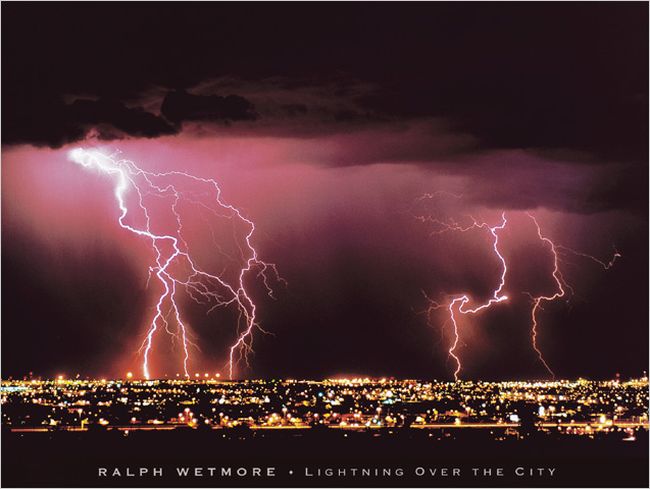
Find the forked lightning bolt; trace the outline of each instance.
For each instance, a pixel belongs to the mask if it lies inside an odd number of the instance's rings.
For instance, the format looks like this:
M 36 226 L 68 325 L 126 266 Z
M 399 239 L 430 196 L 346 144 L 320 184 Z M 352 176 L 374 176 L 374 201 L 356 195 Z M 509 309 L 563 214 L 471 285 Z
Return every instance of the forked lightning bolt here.
M 565 287 L 566 283 L 559 269 L 559 259 L 556 246 L 552 241 L 543 235 L 540 227 L 535 217 L 528 213 L 527 215 L 532 219 L 535 225 L 539 239 L 549 246 L 553 256 L 553 268 L 552 275 L 556 284 L 557 288 L 553 294 L 549 295 L 532 296 L 533 304 L 531 311 L 532 328 L 531 333 L 533 347 L 537 354 L 539 359 L 546 369 L 554 378 L 556 376 L 545 360 L 537 344 L 537 312 L 541 307 L 541 302 L 544 301 L 550 302 L 562 297 L 566 294 Z
M 245 285 L 245 280 L 251 272 L 256 271 L 268 293 L 273 296 L 266 273 L 271 271 L 275 280 L 282 281 L 274 264 L 260 260 L 251 240 L 256 226 L 236 208 L 222 200 L 221 189 L 216 181 L 177 171 L 154 173 L 141 169 L 132 162 L 93 149 L 87 150 L 79 148 L 68 153 L 71 160 L 87 168 L 95 169 L 112 177 L 115 185 L 114 192 L 120 212 L 118 223 L 122 228 L 151 242 L 154 260 L 149 268 L 150 278 L 153 273 L 163 288 L 156 301 L 155 314 L 149 325 L 141 349 L 143 356 L 142 371 L 146 379 L 151 378 L 150 359 L 155 334 L 160 327 L 181 340 L 184 376 L 189 376 L 190 347 L 189 328 L 181 312 L 179 291 L 183 290 L 194 301 L 215 307 L 234 305 L 243 324 L 238 325 L 237 340 L 230 346 L 227 366 L 231 379 L 235 363 L 252 351 L 253 330 L 259 327 L 256 305 Z M 178 207 L 181 202 L 197 206 L 212 213 L 216 217 L 234 220 L 247 229 L 240 243 L 234 236 L 241 253 L 241 260 L 237 265 L 239 269 L 234 278 L 227 279 L 224 274 L 209 273 L 200 266 L 191 251 L 183 232 L 183 220 Z M 155 209 L 148 202 L 152 197 L 158 202 L 167 202 L 176 222 L 175 231 L 167 234 L 152 230 L 162 228 Z M 127 203 L 128 191 L 134 191 L 137 199 L 137 209 L 130 209 Z M 176 334 L 169 329 L 168 316 L 173 316 L 178 328 Z M 181 185 L 181 181 L 189 182 L 197 188 L 189 191 Z M 139 219 L 140 225 L 132 224 Z
M 429 302 L 428 315 L 430 320 L 432 312 L 441 309 L 447 309 L 449 320 L 453 327 L 454 340 L 448 351 L 449 355 L 455 362 L 454 379 L 458 380 L 462 367 L 461 360 L 457 353 L 460 340 L 460 333 L 458 321 L 458 315 L 467 315 L 474 314 L 489 308 L 493 305 L 507 300 L 508 296 L 503 293 L 508 269 L 506 261 L 499 247 L 499 231 L 504 230 L 508 222 L 503 211 L 501 224 L 491 226 L 484 222 L 479 222 L 470 216 L 471 224 L 464 226 L 452 219 L 445 221 L 429 216 L 417 215 L 415 219 L 435 225 L 431 234 L 440 234 L 448 232 L 467 232 L 474 229 L 485 229 L 492 237 L 492 247 L 495 255 L 501 263 L 501 273 L 499 281 L 491 296 L 486 302 L 470 307 L 471 297 L 468 293 L 451 296 L 447 302 L 440 303 L 426 296 Z M 544 358 L 537 341 L 539 324 L 538 313 L 542 308 L 542 302 L 551 302 L 566 296 L 567 291 L 573 293 L 573 289 L 565 280 L 560 269 L 561 253 L 568 253 L 590 259 L 606 270 L 610 269 L 621 255 L 615 248 L 612 259 L 606 262 L 592 256 L 555 243 L 542 234 L 541 228 L 535 217 L 528 213 L 527 214 L 534 222 L 539 240 L 548 246 L 553 256 L 553 268 L 551 274 L 556 285 L 555 291 L 549 294 L 535 296 L 528 294 L 532 298 L 531 320 L 532 324 L 531 335 L 532 346 L 545 369 L 554 377 L 556 377 Z M 431 199 L 442 192 L 422 196 L 417 200 Z M 454 197 L 461 198 L 461 196 L 450 194 Z
M 606 263 L 593 256 L 556 244 L 551 240 L 542 234 L 541 228 L 536 218 L 532 214 L 526 213 L 534 222 L 539 239 L 549 246 L 553 257 L 553 268 L 552 275 L 556 285 L 556 291 L 549 295 L 543 295 L 533 296 L 529 294 L 533 302 L 531 313 L 531 321 L 532 327 L 531 331 L 532 345 L 537 354 L 540 361 L 553 378 L 555 378 L 555 374 L 544 358 L 540 349 L 537 343 L 538 329 L 539 324 L 537 316 L 538 311 L 542 309 L 541 302 L 551 302 L 566 296 L 566 289 L 572 290 L 570 285 L 568 285 L 561 272 L 559 264 L 561 262 L 560 255 L 560 250 L 590 259 L 600 265 L 606 270 L 610 269 L 614 264 L 616 260 L 622 256 L 615 248 L 612 259 Z
M 447 304 L 440 304 L 430 299 L 429 316 L 433 310 L 445 307 L 449 310 L 449 318 L 453 326 L 454 340 L 448 351 L 450 356 L 455 359 L 456 367 L 454 374 L 454 379 L 459 381 L 459 376 L 462 366 L 461 361 L 456 352 L 460 339 L 459 328 L 456 313 L 466 315 L 475 314 L 496 304 L 507 300 L 508 296 L 503 294 L 503 289 L 505 285 L 507 272 L 507 263 L 499 248 L 499 237 L 498 232 L 504 229 L 507 223 L 506 214 L 502 212 L 502 220 L 499 225 L 491 226 L 484 222 L 480 223 L 471 217 L 472 223 L 464 227 L 453 221 L 446 223 L 436 219 L 427 218 L 421 219 L 436 223 L 441 228 L 433 232 L 437 234 L 452 231 L 467 232 L 473 229 L 485 229 L 492 237 L 493 250 L 501 264 L 501 273 L 498 285 L 494 290 L 491 297 L 484 303 L 468 307 L 472 300 L 467 293 L 456 296 L 452 296 Z

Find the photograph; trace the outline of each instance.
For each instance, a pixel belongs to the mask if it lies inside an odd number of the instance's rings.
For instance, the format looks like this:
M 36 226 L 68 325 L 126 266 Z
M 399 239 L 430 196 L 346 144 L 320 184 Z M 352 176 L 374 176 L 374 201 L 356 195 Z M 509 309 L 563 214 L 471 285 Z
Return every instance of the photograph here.
M 649 258 L 649 2 L 223 1 L 3 1 L 1 7 L 0 487 L 648 487 L 650 470 L 649 410 L 650 317 Z

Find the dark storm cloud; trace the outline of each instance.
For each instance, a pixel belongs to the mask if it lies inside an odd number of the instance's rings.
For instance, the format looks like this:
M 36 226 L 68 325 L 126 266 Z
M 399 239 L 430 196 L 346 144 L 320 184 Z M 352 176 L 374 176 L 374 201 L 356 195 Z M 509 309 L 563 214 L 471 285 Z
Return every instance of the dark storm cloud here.
M 56 100 L 44 100 L 36 106 L 32 104 L 20 107 L 9 101 L 9 110 L 12 116 L 3 134 L 3 143 L 29 143 L 39 146 L 57 147 L 85 138 L 89 130 L 94 129 L 100 139 L 119 139 L 123 137 L 138 137 L 151 138 L 178 133 L 184 121 L 226 122 L 242 120 L 253 120 L 256 116 L 252 104 L 242 97 L 231 95 L 225 97 L 192 95 L 184 91 L 171 91 L 164 97 L 161 109 L 162 117 L 146 111 L 141 107 L 128 107 L 117 99 L 101 98 L 97 100 L 78 98 L 69 104 Z
M 129 136 L 150 138 L 175 133 L 176 129 L 165 120 L 140 108 L 128 108 L 120 101 L 108 99 L 91 100 L 87 99 L 78 99 L 68 105 L 62 102 L 47 102 L 38 106 L 15 107 L 10 101 L 8 105 L 14 108 L 12 117 L 8 118 L 3 133 L 3 143 L 27 143 L 57 147 L 84 137 L 89 129 L 93 128 L 98 130 L 100 138 L 111 139 L 125 135 Z
M 186 121 L 209 121 L 224 122 L 242 120 L 253 120 L 257 117 L 252 104 L 243 97 L 235 95 L 222 96 L 216 95 L 204 96 L 191 94 L 183 90 L 178 90 L 167 93 L 161 106 L 161 113 L 169 120 L 177 124 Z
M 531 164 L 517 157 L 496 167 L 485 155 L 522 151 L 589 172 L 594 167 L 588 195 L 547 190 L 565 188 L 543 174 L 543 186 L 523 178 L 527 191 L 512 195 L 512 187 L 476 198 L 494 205 L 545 205 L 589 212 L 612 208 L 646 210 L 648 168 L 647 132 L 648 87 L 647 5 L 641 3 L 559 4 L 461 4 L 457 3 L 373 4 L 167 4 L 156 7 L 155 21 L 147 4 L 41 5 L 35 9 L 26 4 L 3 4 L 3 143 L 27 142 L 56 146 L 81 138 L 94 126 L 100 138 L 151 137 L 185 131 L 208 135 L 213 132 L 301 139 L 321 138 L 328 155 L 311 150 L 301 158 L 331 167 L 403 162 L 494 181 L 502 189 L 500 175 L 522 175 Z M 63 104 L 64 94 L 90 100 Z M 537 173 L 545 173 L 542 160 Z
M 477 81 L 464 80 L 455 85 L 438 87 L 434 84 L 417 82 L 410 86 L 382 90 L 358 100 L 362 107 L 387 117 L 421 118 L 433 115 L 444 116 L 455 131 L 475 134 L 483 149 L 559 149 L 590 153 L 600 160 L 618 159 L 641 162 L 647 160 L 647 96 L 639 91 L 632 93 L 613 93 L 608 86 L 598 91 L 601 80 L 593 82 L 587 76 L 575 86 L 563 85 L 565 72 L 559 71 L 554 86 L 546 85 L 543 79 L 523 79 L 518 76 L 512 81 L 502 80 L 499 87 L 475 86 Z M 470 78 L 481 74 L 466 75 Z
M 402 120 L 422 118 L 443 118 L 458 132 L 475 136 L 483 149 L 566 149 L 590 152 L 597 160 L 647 162 L 648 8 L 644 3 L 500 4 L 419 3 L 406 5 L 384 4 L 169 4 L 154 8 L 145 4 L 53 5 L 3 4 L 3 101 L 16 101 L 2 110 L 6 129 L 14 119 L 37 120 L 38 131 L 17 131 L 25 141 L 61 140 L 61 130 L 51 113 L 60 94 L 85 94 L 134 101 L 153 86 L 169 90 L 190 90 L 204 82 L 222 76 L 258 81 L 280 76 L 298 88 L 301 80 L 322 81 L 333 78 L 360 80 L 375 87 L 371 93 L 345 94 L 356 106 L 336 108 L 333 119 L 345 127 L 375 119 Z M 199 98 L 173 91 L 165 111 L 173 120 L 202 118 L 249 119 L 252 111 L 241 99 Z M 289 101 L 285 118 L 295 118 L 296 108 L 309 105 L 302 100 Z M 2 142 L 17 141 L 10 133 Z

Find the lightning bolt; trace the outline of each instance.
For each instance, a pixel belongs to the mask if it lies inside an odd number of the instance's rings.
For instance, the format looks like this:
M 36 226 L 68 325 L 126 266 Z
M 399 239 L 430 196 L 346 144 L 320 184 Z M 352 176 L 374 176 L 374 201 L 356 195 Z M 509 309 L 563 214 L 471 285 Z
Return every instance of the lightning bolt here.
M 492 295 L 486 302 L 469 307 L 472 301 L 471 297 L 466 293 L 451 297 L 448 303 L 442 304 L 429 299 L 428 315 L 430 319 L 432 311 L 445 307 L 448 311 L 450 321 L 453 327 L 454 340 L 448 351 L 450 357 L 454 359 L 456 366 L 454 373 L 454 379 L 459 381 L 459 376 L 462 366 L 460 358 L 456 352 L 460 339 L 459 327 L 457 318 L 457 314 L 472 315 L 489 308 L 493 305 L 507 300 L 508 296 L 503 294 L 508 269 L 506 261 L 499 248 L 499 238 L 498 231 L 505 229 L 507 222 L 505 211 L 501 213 L 502 222 L 495 226 L 491 226 L 484 222 L 479 222 L 470 216 L 471 222 L 468 226 L 463 226 L 452 220 L 445 222 L 428 217 L 418 219 L 436 223 L 439 227 L 433 234 L 439 234 L 450 231 L 467 232 L 474 229 L 484 229 L 492 236 L 492 244 L 494 253 L 501 263 L 501 273 L 498 285 L 493 291 Z
M 613 267 L 617 259 L 621 258 L 622 256 L 615 247 L 611 258 L 607 263 L 591 255 L 581 252 L 572 249 L 565 246 L 560 245 L 556 245 L 556 250 L 563 252 L 571 253 L 571 254 L 582 257 L 587 258 L 600 265 L 604 270 L 608 270 Z
M 114 193 L 120 212 L 118 223 L 120 227 L 151 242 L 154 260 L 149 269 L 149 279 L 154 275 L 163 288 L 155 304 L 155 314 L 149 325 L 140 350 L 143 354 L 142 372 L 145 378 L 149 379 L 151 375 L 149 361 L 156 332 L 162 327 L 175 338 L 179 338 L 182 348 L 184 375 L 189 378 L 190 347 L 195 346 L 189 337 L 189 328 L 181 313 L 179 290 L 184 290 L 189 298 L 198 303 L 211 305 L 209 312 L 218 307 L 233 306 L 238 310 L 237 340 L 230 346 L 227 367 L 231 379 L 235 364 L 243 357 L 248 364 L 248 355 L 252 350 L 253 333 L 256 328 L 262 330 L 257 319 L 257 307 L 245 285 L 246 279 L 255 269 L 269 295 L 273 297 L 268 275 L 269 271 L 276 281 L 287 284 L 279 275 L 275 264 L 262 261 L 252 243 L 256 225 L 235 207 L 223 201 L 220 187 L 216 181 L 177 171 L 154 173 L 139 168 L 134 162 L 98 151 L 78 148 L 69 152 L 69 159 L 83 167 L 94 169 L 112 177 L 115 185 Z M 216 217 L 226 218 L 238 222 L 247 229 L 242 241 L 235 239 L 241 255 L 241 265 L 234 279 L 228 280 L 223 272 L 219 274 L 210 273 L 199 266 L 183 234 L 183 221 L 178 207 L 181 202 L 192 204 L 210 212 Z M 175 218 L 176 228 L 172 234 L 165 234 L 152 230 L 154 224 L 160 227 L 160 221 L 154 219 L 154 210 L 146 201 L 153 196 L 159 202 L 170 202 L 169 209 Z M 143 223 L 139 226 L 127 222 L 127 217 L 136 215 L 127 203 L 126 196 L 128 191 L 134 191 Z M 200 187 L 201 191 L 184 190 L 176 180 L 189 182 Z M 173 316 L 178 328 L 175 333 L 169 329 L 168 316 Z M 204 203 L 209 197 L 209 204 Z
M 550 247 L 553 258 L 553 267 L 552 276 L 556 285 L 556 291 L 550 295 L 544 295 L 534 296 L 527 294 L 532 298 L 531 321 L 532 326 L 531 333 L 532 345 L 540 361 L 553 378 L 555 378 L 555 374 L 546 361 L 537 343 L 538 329 L 539 325 L 537 315 L 539 311 L 544 309 L 541 307 L 542 302 L 552 302 L 565 296 L 567 289 L 572 291 L 571 287 L 564 278 L 560 270 L 561 252 L 567 252 L 579 256 L 587 258 L 602 266 L 604 270 L 609 270 L 622 255 L 614 248 L 614 252 L 611 260 L 605 262 L 591 255 L 586 254 L 561 245 L 557 245 L 550 239 L 542 234 L 541 228 L 536 218 L 532 214 L 527 213 L 528 217 L 532 220 L 536 228 L 538 238 Z
M 506 261 L 499 247 L 499 232 L 506 228 L 507 222 L 505 212 L 501 212 L 501 224 L 491 226 L 484 222 L 480 222 L 468 215 L 471 224 L 463 225 L 452 218 L 444 221 L 429 215 L 415 215 L 416 220 L 434 225 L 431 235 L 438 235 L 448 232 L 460 232 L 464 233 L 477 229 L 485 230 L 491 235 L 493 252 L 501 263 L 501 274 L 498 284 L 487 301 L 473 305 L 470 293 L 450 296 L 446 302 L 440 303 L 423 293 L 430 304 L 426 312 L 430 323 L 433 310 L 446 309 L 448 316 L 448 321 L 452 326 L 454 339 L 448 351 L 449 356 L 455 360 L 454 380 L 458 380 L 462 367 L 461 360 L 457 352 L 460 342 L 459 315 L 473 315 L 489 308 L 495 304 L 508 300 L 508 296 L 503 293 L 508 269 Z M 539 240 L 550 248 L 553 258 L 553 268 L 551 274 L 555 283 L 555 287 L 553 293 L 534 296 L 526 292 L 532 300 L 531 317 L 531 342 L 539 360 L 547 371 L 555 378 L 555 374 L 547 363 L 537 342 L 539 326 L 538 314 L 545 302 L 550 303 L 566 296 L 568 292 L 574 294 L 573 288 L 565 279 L 560 268 L 561 255 L 570 254 L 586 258 L 598 264 L 605 270 L 609 270 L 622 255 L 615 248 L 612 258 L 608 261 L 604 261 L 591 255 L 555 243 L 543 234 L 539 223 L 532 214 L 527 213 L 534 223 Z M 416 201 L 435 198 L 443 192 L 438 192 L 425 194 Z M 462 195 L 448 194 L 458 199 Z

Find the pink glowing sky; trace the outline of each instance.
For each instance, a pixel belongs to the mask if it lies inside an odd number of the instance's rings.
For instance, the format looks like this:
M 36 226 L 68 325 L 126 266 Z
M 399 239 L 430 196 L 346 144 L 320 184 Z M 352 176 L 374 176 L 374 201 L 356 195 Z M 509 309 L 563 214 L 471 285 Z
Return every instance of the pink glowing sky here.
M 635 250 L 626 249 L 643 226 L 642 220 L 623 210 L 603 208 L 600 212 L 590 204 L 612 171 L 612 167 L 583 165 L 524 151 L 458 152 L 467 141 L 442 135 L 437 141 L 426 124 L 398 127 L 378 126 L 356 131 L 300 137 L 246 134 L 198 135 L 190 131 L 163 138 L 79 143 L 54 150 L 24 146 L 3 148 L 3 231 L 10 253 L 29 253 L 32 249 L 12 250 L 12 235 L 23 238 L 47 257 L 38 262 L 55 283 L 71 268 L 92 268 L 96 250 L 119 257 L 133 273 L 124 279 L 144 297 L 150 251 L 143 242 L 116 226 L 118 211 L 108 178 L 70 163 L 66 153 L 75 146 L 120 150 L 124 157 L 151 171 L 180 170 L 219 181 L 225 197 L 258 225 L 254 240 L 263 258 L 276 263 L 290 284 L 274 303 L 261 299 L 261 317 L 276 336 L 261 338 L 254 373 L 298 373 L 316 347 L 305 336 L 350 335 L 351 343 L 339 353 L 343 366 L 325 362 L 322 372 L 336 373 L 335 369 L 382 372 L 381 359 L 401 337 L 399 348 L 426 362 L 421 366 L 407 365 L 406 374 L 447 367 L 445 355 L 450 338 L 441 315 L 439 328 L 431 329 L 420 314 L 425 308 L 422 291 L 433 297 L 462 292 L 488 295 L 498 272 L 485 235 L 431 237 L 430 227 L 414 219 L 413 214 L 425 212 L 444 218 L 462 219 L 467 213 L 496 224 L 503 209 L 508 213 L 510 226 L 503 234 L 503 248 L 512 264 L 508 285 L 513 304 L 494 315 L 464 325 L 465 356 L 470 374 L 507 352 L 520 350 L 517 361 L 534 363 L 527 340 L 526 308 L 529 302 L 523 292 L 542 292 L 553 286 L 548 275 L 550 255 L 534 238 L 534 230 L 524 211 L 534 211 L 547 234 L 560 243 L 603 258 L 610 256 L 614 244 L 629 258 L 618 269 L 606 275 L 592 264 L 572 258 L 565 273 L 580 294 L 574 300 L 582 321 L 604 315 L 610 306 L 591 302 L 595 290 L 617 290 L 634 275 Z M 138 368 L 135 352 L 144 333 L 148 311 L 139 309 L 128 327 L 116 324 L 120 352 L 92 346 L 101 358 L 119 358 L 109 373 Z M 562 318 L 559 306 L 550 311 L 548 332 L 542 332 L 542 342 L 556 364 L 568 350 L 561 337 L 572 341 L 589 331 L 561 333 L 575 326 L 576 318 Z M 230 332 L 220 324 L 218 333 L 196 357 L 197 370 L 219 369 Z M 195 239 L 206 261 L 218 263 L 208 238 L 201 235 L 201 221 L 194 215 Z M 375 351 L 360 366 L 352 360 L 355 345 L 360 345 L 371 334 Z M 346 273 L 357 274 L 356 287 L 368 280 L 368 289 L 382 291 L 373 299 L 348 287 Z M 382 317 L 381 308 L 394 310 L 386 324 L 359 324 L 367 310 L 370 323 Z M 415 200 L 423 193 L 445 191 L 423 208 Z M 341 311 L 320 322 L 309 315 L 337 308 Z M 625 296 L 614 292 L 611 307 L 626 307 Z M 506 335 L 490 333 L 501 323 L 513 324 Z M 598 341 L 591 346 L 597 356 L 609 345 Z M 290 302 L 309 304 L 306 311 L 291 310 Z M 295 362 L 277 359 L 299 349 Z M 95 324 L 85 324 L 85 334 L 94 334 Z M 434 149 L 441 155 L 433 159 L 422 157 Z M 199 341 L 209 323 L 196 328 Z M 164 371 L 172 375 L 177 366 L 173 364 Z M 607 324 L 595 326 L 601 335 Z M 111 276 L 110 283 L 119 283 L 119 277 Z M 88 370 L 98 368 L 88 361 Z

